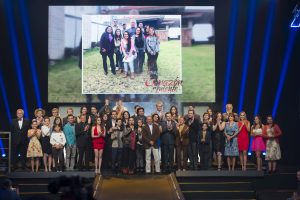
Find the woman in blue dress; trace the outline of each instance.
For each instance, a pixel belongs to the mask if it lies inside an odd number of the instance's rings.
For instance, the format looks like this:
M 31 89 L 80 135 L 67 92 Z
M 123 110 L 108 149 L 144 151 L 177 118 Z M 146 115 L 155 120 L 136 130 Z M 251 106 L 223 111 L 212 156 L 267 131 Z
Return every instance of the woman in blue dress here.
M 225 150 L 224 155 L 227 156 L 228 170 L 230 171 L 234 171 L 236 159 L 236 156 L 240 155 L 239 154 L 238 147 L 237 136 L 239 132 L 239 129 L 237 124 L 234 120 L 234 116 L 233 114 L 229 114 L 228 119 L 230 120 L 226 123 L 224 132 L 225 136 Z

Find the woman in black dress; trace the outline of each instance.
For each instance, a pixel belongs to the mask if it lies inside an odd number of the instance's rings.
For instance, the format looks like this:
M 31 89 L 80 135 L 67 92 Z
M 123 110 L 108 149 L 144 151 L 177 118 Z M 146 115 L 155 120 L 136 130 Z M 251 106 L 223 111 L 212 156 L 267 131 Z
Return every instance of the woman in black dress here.
M 50 121 L 49 117 L 45 117 L 44 119 L 44 123 L 42 127 L 41 128 L 41 143 L 43 155 L 43 160 L 45 171 L 46 172 L 51 171 L 52 155 L 52 145 L 50 144 L 50 140 L 51 130 Z
M 222 154 L 224 150 L 224 144 L 225 142 L 224 137 L 224 133 L 225 123 L 226 122 L 222 121 L 222 115 L 219 111 L 216 115 L 215 119 L 213 123 L 213 128 L 212 126 L 214 133 L 214 151 L 216 152 L 217 156 L 218 171 L 222 170 L 221 169 L 222 161 Z

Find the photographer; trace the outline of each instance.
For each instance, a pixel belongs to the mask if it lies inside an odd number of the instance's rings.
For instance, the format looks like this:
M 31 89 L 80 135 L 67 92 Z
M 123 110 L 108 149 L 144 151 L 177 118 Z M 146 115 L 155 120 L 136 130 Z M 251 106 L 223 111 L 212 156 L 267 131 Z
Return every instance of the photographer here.
M 17 189 L 12 187 L 12 183 L 10 179 L 5 178 L 5 179 L 1 181 L 0 190 L 0 199 L 7 200 L 19 200 L 21 199 L 18 194 L 18 190 Z

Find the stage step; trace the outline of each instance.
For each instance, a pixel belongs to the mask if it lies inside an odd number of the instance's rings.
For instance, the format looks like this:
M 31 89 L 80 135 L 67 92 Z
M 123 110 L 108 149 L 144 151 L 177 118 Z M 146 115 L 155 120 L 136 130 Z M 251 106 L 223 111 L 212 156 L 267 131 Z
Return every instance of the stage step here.
M 254 171 L 244 172 L 239 171 L 233 172 L 223 171 L 219 172 L 210 170 L 211 171 L 188 171 L 180 172 L 176 173 L 178 182 L 184 196 L 186 200 L 219 199 L 256 199 L 256 193 L 253 187 L 253 180 L 262 178 L 263 174 L 259 172 Z
M 60 198 L 60 194 L 51 194 L 48 190 L 48 184 L 56 178 L 57 178 L 61 176 L 65 176 L 70 177 L 76 175 L 87 178 L 92 183 L 95 177 L 94 172 L 65 172 L 61 173 L 53 172 L 40 172 L 36 173 L 28 172 L 12 172 L 14 173 L 7 174 L 5 175 L 13 181 L 13 186 L 19 188 L 20 195 L 22 199 L 23 200 L 30 200 L 36 198 L 44 199 L 59 200 Z

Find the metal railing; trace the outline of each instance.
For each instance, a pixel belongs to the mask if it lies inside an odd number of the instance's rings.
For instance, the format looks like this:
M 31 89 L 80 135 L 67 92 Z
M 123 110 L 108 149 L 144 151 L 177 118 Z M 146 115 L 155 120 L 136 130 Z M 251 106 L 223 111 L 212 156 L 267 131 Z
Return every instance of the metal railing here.
M 0 170 L 3 171 L 8 171 L 10 174 L 11 170 L 11 136 L 10 132 L 7 132 L 3 131 L 1 132 L 0 133 L 0 154 L 1 152 L 0 158 L 1 156 L 0 163 Z

